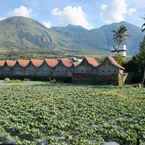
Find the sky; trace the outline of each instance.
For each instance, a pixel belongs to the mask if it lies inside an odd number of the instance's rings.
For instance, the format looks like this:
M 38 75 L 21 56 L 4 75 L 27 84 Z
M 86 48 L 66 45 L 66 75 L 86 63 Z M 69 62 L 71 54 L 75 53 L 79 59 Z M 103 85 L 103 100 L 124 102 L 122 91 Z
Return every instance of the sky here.
M 103 25 L 125 21 L 129 22 L 138 26 L 140 26 L 145 22 L 142 17 L 145 17 L 145 0 L 1 0 L 0 9 L 0 20 L 2 20 L 8 17 L 15 16 L 20 16 L 29 17 L 34 19 L 40 22 L 49 28 L 53 26 L 65 26 L 69 24 L 78 25 L 88 29 L 91 29 L 99 27 Z

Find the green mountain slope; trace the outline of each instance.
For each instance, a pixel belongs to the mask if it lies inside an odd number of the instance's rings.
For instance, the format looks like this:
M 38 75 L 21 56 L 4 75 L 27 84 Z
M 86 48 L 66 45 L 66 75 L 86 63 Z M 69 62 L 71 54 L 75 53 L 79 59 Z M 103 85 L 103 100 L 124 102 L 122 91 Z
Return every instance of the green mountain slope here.
M 70 51 L 72 50 L 77 51 L 82 51 L 94 53 L 95 52 L 102 53 L 106 53 L 107 51 L 103 48 L 104 46 L 102 45 L 105 38 L 104 39 L 102 35 L 101 37 L 101 32 L 100 34 L 95 32 L 90 31 L 80 26 L 69 25 L 65 27 L 54 27 L 48 30 L 51 31 L 51 35 L 53 38 L 53 33 L 59 37 L 54 43 L 56 43 L 57 48 L 61 48 L 64 49 L 64 48 Z
M 88 51 L 88 50 L 92 52 L 92 53 L 96 52 L 101 53 L 108 53 L 112 49 L 113 43 L 113 36 L 112 31 L 117 29 L 120 25 L 124 25 L 126 26 L 128 30 L 129 36 L 127 43 L 128 52 L 131 56 L 132 55 L 137 53 L 139 49 L 139 45 L 142 40 L 144 35 L 143 34 L 138 27 L 129 23 L 125 22 L 120 22 L 122 23 L 114 23 L 110 25 L 106 25 L 101 27 L 97 29 L 90 30 L 90 31 L 79 26 L 68 25 L 67 27 L 55 27 L 48 30 L 51 31 L 52 31 L 58 34 L 56 35 L 59 36 L 59 43 L 56 39 L 57 45 L 59 47 L 61 42 L 62 46 L 61 44 L 62 49 L 63 47 L 71 49 L 82 49 Z M 53 33 L 51 33 L 51 36 L 53 36 Z
M 47 28 L 42 25 L 39 23 L 31 19 L 22 17 L 12 17 L 1 21 L 0 22 L 0 48 L 3 50 L 15 50 L 26 51 L 37 50 L 42 49 L 43 50 L 47 48 L 53 48 L 53 45 L 51 37 L 49 36 Z
M 99 28 L 98 29 L 88 30 L 80 26 L 77 26 L 69 25 L 65 27 L 53 27 L 49 29 L 48 29 L 44 26 L 38 22 L 29 18 L 19 17 L 12 17 L 6 19 L 2 21 L 0 21 L 0 52 L 7 51 L 12 51 L 25 52 L 25 54 L 29 52 L 35 52 L 39 53 L 42 52 L 47 53 L 45 52 L 51 53 L 55 52 L 58 54 L 66 54 L 64 53 L 71 54 L 104 54 L 109 53 L 111 48 L 113 44 L 112 39 L 112 30 L 117 29 L 121 24 L 125 25 L 128 29 L 129 33 L 129 37 L 127 45 L 128 51 L 130 55 L 135 54 L 138 52 L 139 44 L 143 37 L 143 35 L 138 27 L 134 25 L 124 22 L 118 23 L 114 23 L 110 25 L 106 25 Z

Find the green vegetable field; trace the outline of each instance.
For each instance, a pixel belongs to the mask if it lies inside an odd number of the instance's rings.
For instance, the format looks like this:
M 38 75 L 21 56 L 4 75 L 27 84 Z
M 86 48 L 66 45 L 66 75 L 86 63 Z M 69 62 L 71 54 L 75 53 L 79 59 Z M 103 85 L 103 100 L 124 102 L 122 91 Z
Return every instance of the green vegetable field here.
M 24 145 L 36 145 L 36 143 L 40 141 L 47 140 L 49 145 L 100 145 L 103 141 L 107 141 L 111 140 L 116 141 L 122 145 L 136 145 L 137 138 L 141 139 L 142 144 L 145 144 L 145 89 L 134 88 L 128 86 L 121 88 L 110 86 L 75 86 L 75 85 L 35 82 L 22 82 L 10 83 L 2 82 L 0 85 L 0 137 L 7 136 L 12 138 L 17 141 L 17 144 Z

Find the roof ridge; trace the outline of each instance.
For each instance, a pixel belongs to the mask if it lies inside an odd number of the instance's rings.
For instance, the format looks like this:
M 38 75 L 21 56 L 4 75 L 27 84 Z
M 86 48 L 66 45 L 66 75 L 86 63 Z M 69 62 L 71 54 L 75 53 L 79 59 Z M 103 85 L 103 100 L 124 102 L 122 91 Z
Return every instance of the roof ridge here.
M 0 60 L 0 66 L 4 66 L 5 64 L 11 67 L 15 66 L 15 65 L 17 62 L 20 66 L 25 67 L 29 65 L 30 63 L 35 66 L 38 67 L 39 67 L 44 63 L 46 63 L 49 67 L 53 68 L 60 64 L 61 63 L 66 67 L 70 68 L 70 67 L 74 66 L 77 67 L 81 65 L 84 61 L 87 61 L 88 64 L 94 67 L 97 67 L 103 63 L 99 63 L 96 57 L 86 57 L 86 56 L 81 59 L 83 60 L 77 63 L 79 64 L 76 64 L 74 60 L 70 58 L 49 58 L 41 59 L 33 58 L 29 59 L 25 59 L 9 60 L 11 59 L 5 60 Z M 104 61 L 107 59 L 109 60 L 111 64 L 121 69 L 126 69 L 123 67 L 119 64 L 117 62 L 114 57 L 110 56 L 107 56 Z

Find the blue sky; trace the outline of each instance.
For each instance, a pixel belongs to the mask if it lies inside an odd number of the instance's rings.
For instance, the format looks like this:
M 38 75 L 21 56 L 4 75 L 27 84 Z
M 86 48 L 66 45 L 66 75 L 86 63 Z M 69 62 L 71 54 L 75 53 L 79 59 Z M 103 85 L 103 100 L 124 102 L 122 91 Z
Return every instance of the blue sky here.
M 46 26 L 48 27 L 55 26 L 64 26 L 69 24 L 80 25 L 84 27 L 89 29 L 98 27 L 102 25 L 109 24 L 114 22 L 127 21 L 136 25 L 140 26 L 144 22 L 141 17 L 145 16 L 145 0 L 3 0 L 1 1 L 0 10 L 0 18 L 1 20 L 8 17 L 13 16 L 21 16 L 30 17 L 42 23 Z

